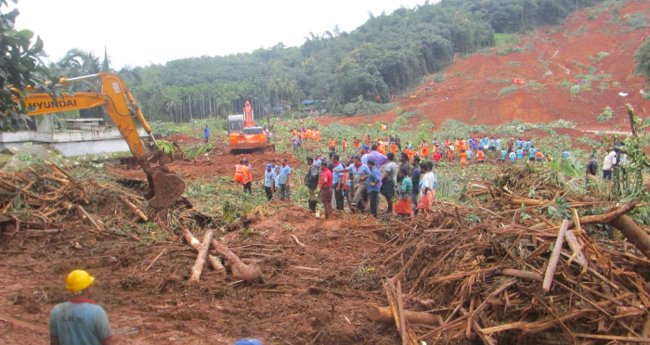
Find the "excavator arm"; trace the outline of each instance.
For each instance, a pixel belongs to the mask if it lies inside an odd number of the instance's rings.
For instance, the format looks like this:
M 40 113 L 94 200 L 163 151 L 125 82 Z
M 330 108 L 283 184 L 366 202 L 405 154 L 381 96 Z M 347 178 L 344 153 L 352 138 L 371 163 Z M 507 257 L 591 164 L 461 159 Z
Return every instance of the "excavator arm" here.
M 82 80 L 89 79 L 99 79 L 101 83 L 101 92 L 75 92 L 55 98 L 46 93 L 27 93 L 25 100 L 28 116 L 36 116 L 54 113 L 84 109 L 102 106 L 110 117 L 129 147 L 131 152 L 147 175 L 149 190 L 145 196 L 149 199 L 149 203 L 152 207 L 160 209 L 168 206 L 181 196 L 185 189 L 185 183 L 176 175 L 167 169 L 164 164 L 166 160 L 163 153 L 158 148 L 150 126 L 145 118 L 131 93 L 119 77 L 111 73 L 101 73 L 92 75 L 68 79 L 62 78 L 60 82 L 62 86 Z M 138 134 L 137 127 L 133 117 L 136 117 L 155 145 L 152 150 L 148 151 Z M 152 167 L 152 163 L 159 163 L 157 167 Z

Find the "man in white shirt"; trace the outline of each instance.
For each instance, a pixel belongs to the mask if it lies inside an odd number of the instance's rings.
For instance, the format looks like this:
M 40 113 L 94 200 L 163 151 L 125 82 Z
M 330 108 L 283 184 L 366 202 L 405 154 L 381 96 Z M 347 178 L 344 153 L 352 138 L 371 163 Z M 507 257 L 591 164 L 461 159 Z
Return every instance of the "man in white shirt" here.
M 612 171 L 613 167 L 616 163 L 616 153 L 614 149 L 612 148 L 608 154 L 606 156 L 603 163 L 603 179 L 610 180 L 612 179 Z

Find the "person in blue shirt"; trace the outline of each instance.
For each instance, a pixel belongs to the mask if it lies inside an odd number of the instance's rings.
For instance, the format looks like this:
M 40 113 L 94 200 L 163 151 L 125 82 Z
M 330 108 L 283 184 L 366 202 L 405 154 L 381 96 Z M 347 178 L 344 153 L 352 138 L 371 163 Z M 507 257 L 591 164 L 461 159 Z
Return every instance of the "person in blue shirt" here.
M 271 164 L 266 164 L 266 168 L 264 178 L 264 186 L 267 199 L 269 201 L 271 200 L 275 191 L 275 175 L 273 171 L 273 165 Z
M 566 151 L 563 151 L 562 156 L 562 161 L 565 161 L 569 159 L 570 157 L 570 152 L 568 150 L 564 150 Z
M 516 152 L 517 159 L 519 160 L 523 160 L 523 156 L 524 152 L 522 148 L 518 148 Z
M 287 159 L 286 158 L 282 160 L 282 164 L 280 168 L 280 171 L 278 179 L 279 186 L 280 200 L 285 200 L 289 198 L 290 190 L 290 179 L 292 172 L 292 170 L 287 163 Z
M 506 161 L 506 158 L 508 153 L 506 149 L 504 148 L 502 148 L 500 152 L 500 162 L 502 162 L 502 163 Z
M 106 314 L 102 307 L 96 305 L 94 301 L 90 300 L 90 288 L 95 279 L 86 270 L 74 270 L 68 274 L 65 280 L 65 288 L 74 295 L 66 302 L 58 304 L 52 309 L 50 316 L 50 344 L 55 345 L 107 345 L 112 344 L 112 335 L 110 325 Z
M 353 177 L 353 181 L 354 191 L 351 206 L 351 210 L 363 210 L 366 208 L 365 205 L 368 195 L 367 191 L 366 184 L 367 179 L 370 174 L 370 170 L 367 165 L 363 164 L 359 155 L 354 157 Z
M 522 148 L 522 146 L 523 142 L 521 138 L 517 138 L 516 143 L 516 147 L 517 149 Z
M 208 126 L 209 125 L 206 125 L 203 130 L 204 143 L 205 142 L 206 144 L 209 140 L 210 134 L 210 130 Z
M 509 157 L 510 162 L 513 163 L 516 161 L 516 153 L 514 151 L 510 151 L 508 155 Z M 522 153 L 523 155 L 523 152 Z
M 535 160 L 535 154 L 537 150 L 535 149 L 534 145 L 531 145 L 530 150 L 529 148 L 528 153 L 529 161 L 534 162 Z
M 469 161 L 473 159 L 473 152 L 471 148 L 468 148 L 466 151 L 467 156 L 467 160 Z
M 340 156 L 337 154 L 332 154 L 332 163 L 333 167 L 332 174 L 333 174 L 332 181 L 332 187 L 334 191 L 334 197 L 337 210 L 344 210 L 344 204 L 343 187 L 340 182 L 341 182 L 345 168 L 340 162 Z
M 375 165 L 375 162 L 373 158 L 368 158 L 367 163 L 368 169 L 370 170 L 370 174 L 366 180 L 366 187 L 369 197 L 370 207 L 370 211 L 372 215 L 376 218 L 378 216 L 377 212 L 378 206 L 378 195 L 381 188 L 381 184 L 382 176 L 379 170 Z

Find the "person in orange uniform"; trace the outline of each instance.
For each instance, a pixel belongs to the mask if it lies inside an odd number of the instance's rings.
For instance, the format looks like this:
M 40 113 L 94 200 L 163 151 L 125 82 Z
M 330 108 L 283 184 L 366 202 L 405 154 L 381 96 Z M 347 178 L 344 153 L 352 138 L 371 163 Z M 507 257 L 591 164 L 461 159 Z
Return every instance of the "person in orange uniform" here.
M 422 157 L 424 159 L 429 156 L 429 149 L 428 145 L 425 140 L 422 140 L 422 141 L 420 145 L 420 157 Z
M 397 145 L 394 141 L 390 143 L 390 152 L 394 153 L 393 154 L 397 153 Z
M 484 153 L 482 149 L 479 149 L 477 152 L 476 157 L 476 161 L 479 163 L 484 163 Z
M 544 154 L 539 150 L 537 150 L 535 154 L 536 161 L 538 162 L 542 162 L 544 157 Z
M 416 152 L 408 148 L 405 148 L 403 151 L 404 154 L 406 154 L 410 162 L 411 160 L 412 162 L 414 155 L 415 157 Z
M 448 148 L 447 151 L 447 160 L 449 161 L 453 161 L 454 159 L 454 153 L 452 149 L 450 148 Z
M 461 150 L 461 152 L 459 156 L 460 161 L 461 165 L 466 166 L 467 164 L 467 154 L 465 150 Z
M 241 164 L 240 167 L 242 178 L 241 184 L 243 185 L 243 190 L 245 193 L 252 194 L 251 185 L 252 187 L 252 180 L 253 182 L 251 167 L 247 159 L 243 159 Z
M 460 154 L 461 150 L 461 144 L 460 139 L 457 139 L 454 143 L 455 153 Z
M 361 144 L 361 142 L 356 136 L 353 141 L 353 147 L 355 151 L 358 150 Z
M 344 137 L 342 140 L 342 151 L 345 152 L 347 151 L 348 145 L 347 141 Z
M 306 139 L 309 140 L 313 140 L 313 132 L 311 128 L 308 128 L 306 131 L 305 136 L 306 134 Z
M 318 142 L 320 142 L 321 138 L 321 135 L 320 130 L 316 129 L 314 132 L 314 140 Z

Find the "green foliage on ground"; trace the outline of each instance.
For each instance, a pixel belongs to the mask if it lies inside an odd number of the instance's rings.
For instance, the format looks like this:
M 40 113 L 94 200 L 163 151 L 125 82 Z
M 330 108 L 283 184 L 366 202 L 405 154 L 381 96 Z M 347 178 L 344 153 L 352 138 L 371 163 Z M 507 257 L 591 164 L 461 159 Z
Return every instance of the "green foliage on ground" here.
M 597 121 L 601 123 L 609 122 L 613 117 L 613 112 L 611 108 L 612 107 L 606 106 L 603 110 L 597 117 Z
M 641 74 L 645 76 L 650 81 L 650 38 L 642 44 L 638 50 L 635 55 L 636 71 Z

